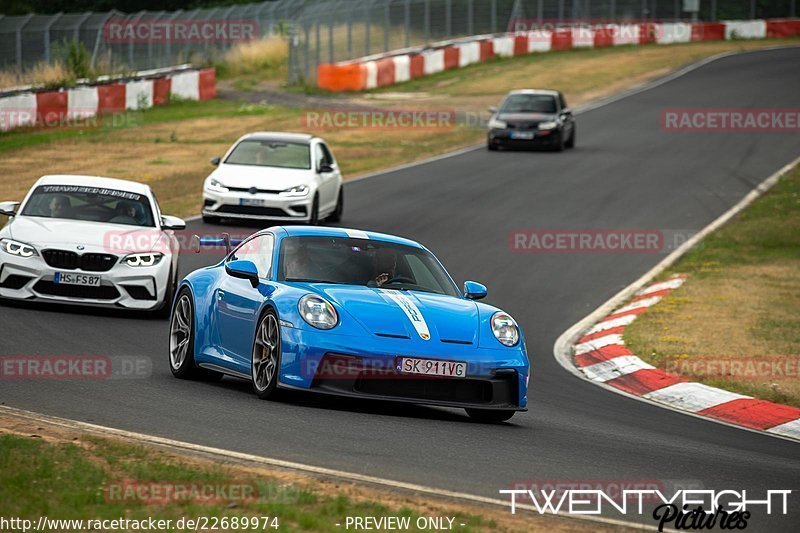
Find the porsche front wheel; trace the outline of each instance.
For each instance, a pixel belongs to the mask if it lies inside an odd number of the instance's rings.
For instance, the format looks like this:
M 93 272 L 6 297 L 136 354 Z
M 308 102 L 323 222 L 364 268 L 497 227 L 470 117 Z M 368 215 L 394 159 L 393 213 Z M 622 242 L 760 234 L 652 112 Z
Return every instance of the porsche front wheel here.
M 256 329 L 251 366 L 251 380 L 254 391 L 259 398 L 264 399 L 274 397 L 277 387 L 279 371 L 281 348 L 281 336 L 277 317 L 274 311 L 270 309 L 262 317 Z

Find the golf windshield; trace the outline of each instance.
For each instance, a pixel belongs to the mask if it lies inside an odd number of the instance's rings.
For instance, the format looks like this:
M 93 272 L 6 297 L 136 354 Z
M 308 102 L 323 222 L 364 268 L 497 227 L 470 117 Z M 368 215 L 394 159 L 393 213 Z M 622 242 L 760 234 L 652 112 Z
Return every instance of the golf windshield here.
M 155 226 L 153 215 L 148 197 L 132 192 L 98 187 L 65 185 L 43 185 L 36 188 L 27 201 L 21 214 L 26 216 L 108 223 L 133 226 L 151 227 Z
M 226 164 L 230 164 L 273 167 L 293 169 L 311 169 L 310 148 L 308 144 L 265 140 L 245 140 L 237 144 L 225 161 Z
M 534 113 L 555 114 L 557 111 L 556 100 L 554 96 L 548 95 L 522 94 L 510 95 L 501 106 L 500 113 Z
M 447 273 L 433 255 L 420 248 L 366 239 L 309 236 L 305 237 L 289 237 L 282 240 L 278 275 L 280 281 L 359 285 L 378 288 L 404 290 L 414 290 L 459 297 L 457 289 Z

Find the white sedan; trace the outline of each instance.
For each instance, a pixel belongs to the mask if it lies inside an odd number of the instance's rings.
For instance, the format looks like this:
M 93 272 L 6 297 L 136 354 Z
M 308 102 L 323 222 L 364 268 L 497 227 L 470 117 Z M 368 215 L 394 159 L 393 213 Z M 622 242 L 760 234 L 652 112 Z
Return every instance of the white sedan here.
M 320 138 L 305 134 L 270 132 L 255 132 L 239 138 L 222 158 L 216 157 L 210 161 L 219 167 L 206 178 L 203 189 L 204 203 L 202 213 L 205 222 L 217 222 L 222 218 L 290 221 L 314 224 L 325 218 L 333 222 L 341 221 L 344 200 L 341 175 L 336 161 L 326 143 Z
M 19 300 L 33 300 L 153 311 L 165 315 L 169 312 L 177 280 L 179 247 L 174 230 L 185 229 L 185 222 L 177 217 L 162 216 L 157 202 L 149 186 L 129 181 L 89 176 L 55 175 L 40 177 L 22 202 L 0 202 L 0 214 L 12 217 L 0 231 L 0 297 Z

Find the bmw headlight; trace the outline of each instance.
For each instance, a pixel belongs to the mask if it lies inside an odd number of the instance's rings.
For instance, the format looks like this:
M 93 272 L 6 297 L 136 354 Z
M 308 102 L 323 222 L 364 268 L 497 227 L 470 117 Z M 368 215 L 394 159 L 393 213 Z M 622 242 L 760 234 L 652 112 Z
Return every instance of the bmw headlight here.
M 519 341 L 519 329 L 515 321 L 507 314 L 503 312 L 496 312 L 491 319 L 491 326 L 493 334 L 501 344 L 511 347 L 516 345 Z
M 159 263 L 163 256 L 161 253 L 138 253 L 126 256 L 123 261 L 129 266 L 134 267 L 148 267 L 153 266 Z
M 206 185 L 206 189 L 213 192 L 217 192 L 222 193 L 227 192 L 230 190 L 215 178 L 211 178 Z
M 8 254 L 24 258 L 28 258 L 39 254 L 34 247 L 28 244 L 10 239 L 0 239 L 0 248 Z
M 555 121 L 546 121 L 548 122 L 543 122 L 539 123 L 538 128 L 540 130 L 550 130 L 554 129 L 558 127 L 558 123 Z
M 287 197 L 304 197 L 309 194 L 310 188 L 306 185 L 299 185 L 285 190 L 280 192 L 278 196 Z
M 329 302 L 322 298 L 312 294 L 302 296 L 298 303 L 298 310 L 303 319 L 310 325 L 318 329 L 329 330 L 336 326 L 338 322 L 338 316 L 333 306 Z
M 506 129 L 507 125 L 507 123 L 494 117 L 492 117 L 489 121 L 487 126 L 491 129 Z

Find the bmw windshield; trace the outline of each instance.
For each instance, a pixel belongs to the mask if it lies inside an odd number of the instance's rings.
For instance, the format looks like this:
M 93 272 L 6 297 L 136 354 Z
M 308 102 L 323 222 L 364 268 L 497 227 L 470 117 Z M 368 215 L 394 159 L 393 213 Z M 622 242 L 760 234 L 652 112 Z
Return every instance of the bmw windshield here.
M 279 281 L 342 284 L 401 290 L 415 290 L 458 297 L 459 293 L 451 279 L 438 261 L 427 251 L 419 248 L 374 240 L 332 237 L 309 237 L 286 237 L 282 242 L 278 275 Z
M 34 190 L 27 201 L 21 214 L 25 216 L 73 220 L 147 227 L 154 227 L 154 220 L 148 197 L 132 192 L 98 187 L 67 185 L 41 185 Z

